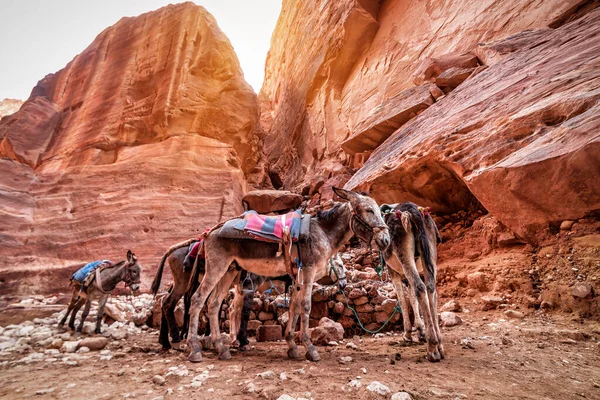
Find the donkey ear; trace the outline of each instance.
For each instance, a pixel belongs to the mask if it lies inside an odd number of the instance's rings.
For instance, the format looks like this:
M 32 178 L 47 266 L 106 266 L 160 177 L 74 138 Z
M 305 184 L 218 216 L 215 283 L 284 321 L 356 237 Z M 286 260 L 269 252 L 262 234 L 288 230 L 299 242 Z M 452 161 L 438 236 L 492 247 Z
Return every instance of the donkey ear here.
M 356 195 L 354 192 L 339 188 L 333 187 L 332 188 L 332 189 L 337 196 L 345 200 L 351 201 L 350 200 Z
M 405 211 L 402 211 L 400 217 L 402 225 L 406 232 L 410 232 L 411 230 L 411 215 L 409 212 Z
M 128 250 L 127 255 L 127 260 L 131 263 L 135 261 L 135 257 L 134 253 L 130 250 Z

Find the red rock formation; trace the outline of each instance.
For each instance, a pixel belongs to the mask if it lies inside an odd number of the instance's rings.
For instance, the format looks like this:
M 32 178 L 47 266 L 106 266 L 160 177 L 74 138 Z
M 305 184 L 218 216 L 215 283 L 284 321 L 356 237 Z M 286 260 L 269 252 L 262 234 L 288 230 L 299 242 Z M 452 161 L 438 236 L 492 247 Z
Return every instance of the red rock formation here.
M 433 103 L 440 93 L 428 95 L 426 89 L 413 86 L 413 73 L 426 58 L 436 59 L 449 54 L 463 54 L 474 50 L 478 42 L 491 42 L 525 30 L 546 27 L 577 12 L 578 0 L 563 1 L 553 0 L 542 2 L 523 0 L 509 2 L 460 0 L 432 4 L 399 0 L 381 2 L 374 0 L 323 2 L 316 6 L 313 2 L 284 0 L 267 61 L 265 82 L 261 92 L 261 111 L 267 138 L 266 152 L 270 163 L 271 175 L 286 188 L 300 187 L 307 183 L 340 174 L 339 164 L 356 167 L 356 159 L 342 151 L 342 147 L 351 154 L 371 150 L 382 142 L 395 130 Z
M 258 110 L 257 97 L 246 83 L 231 45 L 207 10 L 190 3 L 166 7 L 134 18 L 124 18 L 101 33 L 92 44 L 63 69 L 44 78 L 18 113 L 3 119 L 0 125 L 0 205 L 0 275 L 6 276 L 21 269 L 51 271 L 36 277 L 57 275 L 56 268 L 99 258 L 122 259 L 129 248 L 135 251 L 146 268 L 146 277 L 150 280 L 155 261 L 170 244 L 196 235 L 222 218 L 239 212 L 247 181 L 260 181 Z M 29 280 L 30 289 L 35 290 L 41 281 Z
M 519 36 L 514 37 L 522 47 L 505 38 L 500 45 L 484 45 L 488 49 L 500 48 L 513 50 L 476 77 L 471 79 L 393 134 L 391 138 L 378 148 L 364 166 L 348 183 L 348 187 L 369 186 L 380 200 L 406 199 L 433 206 L 439 210 L 456 210 L 466 208 L 473 195 L 499 220 L 518 234 L 534 242 L 537 234 L 555 223 L 557 228 L 561 221 L 581 218 L 600 208 L 600 135 L 600 9 L 557 29 L 543 30 L 535 35 L 535 40 L 521 41 Z
M 312 187 L 315 182 L 339 180 L 350 171 L 365 164 L 347 186 L 368 188 L 380 200 L 393 201 L 412 200 L 435 207 L 438 212 L 484 207 L 512 230 L 534 242 L 538 231 L 559 220 L 581 217 L 597 208 L 598 191 L 590 177 L 598 177 L 593 130 L 595 122 L 587 117 L 596 104 L 594 68 L 582 69 L 578 63 L 596 63 L 585 47 L 594 48 L 592 27 L 565 25 L 568 21 L 595 24 L 589 17 L 595 6 L 582 1 L 518 1 L 508 2 L 459 0 L 433 4 L 402 1 L 362 1 L 324 2 L 319 8 L 305 2 L 284 2 L 282 14 L 278 22 L 266 68 L 266 79 L 261 93 L 262 121 L 266 123 L 270 175 L 285 188 Z M 588 40 L 573 50 L 556 35 L 569 34 L 575 44 Z

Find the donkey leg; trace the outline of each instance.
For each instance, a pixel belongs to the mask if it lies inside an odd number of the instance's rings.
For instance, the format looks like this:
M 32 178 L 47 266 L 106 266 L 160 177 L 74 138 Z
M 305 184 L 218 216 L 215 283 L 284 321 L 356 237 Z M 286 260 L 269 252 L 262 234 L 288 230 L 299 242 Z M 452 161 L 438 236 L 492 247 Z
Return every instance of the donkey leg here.
M 98 305 L 97 318 L 95 332 L 96 334 L 100 334 L 101 332 L 102 319 L 103 319 L 105 305 L 108 299 L 109 295 L 107 294 L 103 294 L 99 299 Z
M 227 264 L 220 260 L 216 262 L 214 267 L 210 269 L 210 273 L 208 273 L 209 269 L 209 263 L 207 259 L 206 266 L 206 272 L 199 287 L 194 293 L 191 299 L 190 319 L 190 323 L 187 342 L 190 349 L 188 360 L 192 362 L 202 362 L 202 357 L 201 348 L 199 344 L 198 328 L 200 313 L 209 295 L 224 275 L 225 275 L 232 260 L 228 260 Z
M 397 271 L 401 270 L 402 267 L 394 256 L 388 262 L 391 268 L 388 269 L 388 273 L 396 290 L 397 297 L 399 301 L 402 312 L 403 322 L 403 339 L 408 342 L 412 342 L 412 325 L 410 317 L 410 307 L 401 276 Z
M 285 339 L 288 345 L 288 357 L 294 359 L 300 359 L 301 357 L 294 339 L 297 324 L 300 314 L 300 308 L 299 310 L 300 303 L 299 298 L 301 293 L 293 287 L 290 295 L 291 297 L 288 311 L 289 315 L 288 322 L 286 328 L 285 335 Z
M 239 274 L 239 271 L 231 268 L 220 281 L 209 298 L 208 311 L 211 327 L 211 335 L 214 346 L 220 360 L 227 360 L 231 358 L 231 355 L 228 347 L 223 345 L 222 339 L 220 333 L 220 325 L 219 316 L 222 304 L 224 299 L 227 294 L 228 290 L 232 283 Z
M 166 319 L 172 342 L 175 348 L 178 348 L 181 341 L 180 333 L 179 328 L 177 324 L 174 312 L 178 302 L 185 293 L 186 287 L 182 287 L 176 283 L 172 291 L 168 295 L 162 305 L 161 310 Z
M 432 274 L 428 273 L 426 268 L 424 269 L 425 273 L 425 283 L 427 291 L 433 322 L 434 331 L 437 337 L 438 342 L 437 349 L 442 360 L 445 356 L 445 353 L 442 341 L 441 331 L 439 326 L 438 309 L 438 296 L 436 288 L 436 277 L 435 275 L 436 271 Z
M 92 296 L 88 296 L 88 298 L 85 304 L 84 310 L 83 310 L 80 322 L 78 327 L 77 328 L 77 332 L 82 332 L 83 327 L 90 310 L 92 302 Z
M 419 301 L 415 295 L 415 291 L 411 290 L 410 286 L 405 286 L 406 292 L 407 301 L 409 301 L 411 306 L 413 310 L 414 318 L 414 324 L 418 333 L 418 338 L 420 342 L 424 343 L 426 342 L 425 329 L 424 321 L 419 308 Z
M 71 317 L 70 317 L 68 326 L 73 330 L 75 330 L 75 322 L 76 316 L 79 310 L 83 305 L 85 303 L 86 299 L 82 298 L 80 298 L 75 305 L 72 312 Z
M 76 300 L 78 295 L 78 291 L 74 290 L 72 296 L 72 297 L 68 305 L 66 313 L 60 321 L 58 325 L 60 327 L 64 326 L 65 323 L 70 313 L 73 309 L 76 303 Z
M 320 356 L 316 348 L 312 343 L 308 334 L 312 297 L 312 290 L 315 272 L 313 268 L 306 268 L 305 270 L 304 283 L 301 288 L 300 295 L 301 328 L 301 338 L 306 350 L 305 356 L 307 360 L 317 362 L 315 361 L 320 361 Z
M 438 343 L 437 336 L 434 329 L 428 297 L 426 293 L 426 287 L 419 275 L 414 259 L 414 245 L 406 244 L 402 250 L 402 254 L 400 254 L 400 261 L 403 267 L 404 272 L 407 278 L 416 298 L 418 299 L 419 309 L 423 314 L 424 322 L 426 330 L 427 348 L 427 359 L 433 362 L 440 361 L 440 356 L 437 347 Z
M 248 293 L 243 294 L 243 302 L 240 315 L 239 316 L 239 329 L 237 335 L 237 339 L 240 345 L 240 351 L 246 351 L 250 350 L 247 328 L 250 315 L 253 304 L 254 293 L 251 291 L 246 292 Z
M 241 346 L 241 342 L 237 339 L 241 326 L 241 315 L 245 297 L 243 293 L 242 287 L 240 284 L 236 284 L 234 290 L 234 298 L 233 298 L 230 310 L 230 336 L 233 346 Z

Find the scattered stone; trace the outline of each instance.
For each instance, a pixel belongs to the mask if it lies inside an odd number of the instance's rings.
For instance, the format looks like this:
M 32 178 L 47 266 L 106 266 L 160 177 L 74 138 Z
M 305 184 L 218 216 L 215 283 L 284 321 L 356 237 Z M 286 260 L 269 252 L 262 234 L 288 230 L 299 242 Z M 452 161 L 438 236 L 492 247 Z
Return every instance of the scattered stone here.
M 123 330 L 114 330 L 110 333 L 110 337 L 115 340 L 121 340 L 126 338 L 128 334 L 127 335 L 127 331 Z
M 242 392 L 245 393 L 252 393 L 256 392 L 256 389 L 254 383 L 250 382 L 243 388 Z
M 441 325 L 445 327 L 450 327 L 462 324 L 462 320 L 458 315 L 453 312 L 447 311 L 446 311 L 439 314 L 440 322 L 441 320 Z
M 391 390 L 385 385 L 377 381 L 373 381 L 365 388 L 368 390 L 379 395 L 384 396 L 388 396 L 391 392 Z
M 581 282 L 577 282 L 572 288 L 571 292 L 574 297 L 583 299 L 591 295 L 593 295 L 593 287 L 589 284 Z
M 326 344 L 329 346 L 333 346 L 331 347 L 339 346 L 339 343 L 336 341 L 330 341 L 330 342 Z
M 349 387 L 359 389 L 361 386 L 362 388 L 362 383 L 358 380 L 351 380 L 348 385 Z
M 354 350 L 359 350 L 359 347 L 353 342 L 349 342 L 346 344 L 346 348 L 348 348 Z
M 575 223 L 575 221 L 570 220 L 566 220 L 562 222 L 560 226 L 560 230 L 566 230 L 564 231 L 571 230 L 571 229 Z
M 256 342 L 262 342 L 277 341 L 282 339 L 282 325 L 262 325 L 258 327 L 256 335 Z
M 278 400 L 295 400 L 297 399 L 291 396 L 286 394 L 283 394 L 276 399 Z
M 166 383 L 166 379 L 163 376 L 159 375 L 155 375 L 152 379 L 153 383 L 157 384 L 158 385 L 163 385 Z
M 487 290 L 487 278 L 485 274 L 485 273 L 478 271 L 467 275 L 467 277 L 468 287 L 471 288 L 476 289 L 483 292 Z
M 277 377 L 275 373 L 274 372 L 269 370 L 258 374 L 256 376 L 261 378 L 264 379 L 271 380 L 276 378 Z
M 79 347 L 79 350 L 78 348 L 77 353 L 85 353 L 90 352 L 90 349 L 88 347 L 82 346 L 84 347 Z
M 339 323 L 332 320 L 324 316 L 319 322 L 318 326 L 314 328 L 310 334 L 311 341 L 315 344 L 320 345 L 327 345 L 329 342 L 343 340 L 344 334 L 344 330 L 343 326 Z
M 503 313 L 509 318 L 518 319 L 522 319 L 526 316 L 524 314 L 518 311 L 514 310 L 507 310 Z
M 83 339 L 79 344 L 79 348 L 84 347 L 90 348 L 88 349 L 92 351 L 97 351 L 101 350 L 108 344 L 109 340 L 108 338 L 100 336 L 96 336 L 98 337 L 92 337 Z
M 49 388 L 45 389 L 38 390 L 34 393 L 37 395 L 44 395 L 52 393 L 57 389 L 55 388 Z
M 413 400 L 413 398 L 409 393 L 405 392 L 398 392 L 394 394 L 393 394 L 391 398 L 391 400 Z
M 281 381 L 282 380 L 287 380 L 287 376 L 285 372 L 282 372 L 279 377 Z
M 79 346 L 80 341 L 67 341 L 63 343 L 61 348 L 61 352 L 68 353 L 73 353 L 77 350 L 78 344 Z
M 461 345 L 463 349 L 475 349 L 475 348 L 471 340 L 467 338 L 463 338 L 462 340 L 461 338 L 460 345 Z
M 440 311 L 443 312 L 458 312 L 462 311 L 462 307 L 458 300 L 450 300 L 441 307 Z M 402 392 L 400 393 L 404 393 L 406 392 Z
M 487 311 L 489 310 L 496 309 L 498 306 L 504 302 L 502 298 L 503 297 L 495 296 L 482 296 L 481 299 L 483 303 L 483 311 Z
M 339 363 L 344 364 L 345 364 L 349 363 L 353 361 L 353 358 L 349 356 L 343 356 L 339 358 Z

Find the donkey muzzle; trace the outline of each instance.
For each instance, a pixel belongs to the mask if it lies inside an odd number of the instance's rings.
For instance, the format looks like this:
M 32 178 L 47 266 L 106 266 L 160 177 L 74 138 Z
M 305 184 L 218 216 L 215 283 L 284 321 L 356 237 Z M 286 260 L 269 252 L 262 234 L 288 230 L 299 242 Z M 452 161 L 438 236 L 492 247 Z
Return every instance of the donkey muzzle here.
M 347 283 L 347 279 L 345 278 L 343 278 L 338 281 L 339 288 L 343 290 L 346 287 Z
M 140 284 L 139 283 L 135 283 L 130 285 L 131 290 L 135 292 L 139 290 L 140 286 Z

